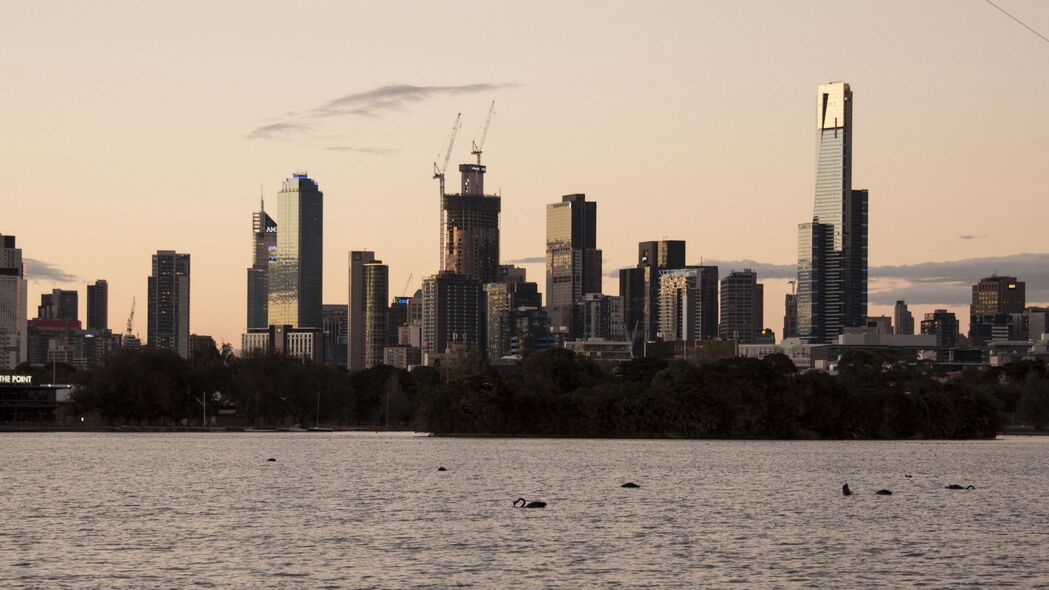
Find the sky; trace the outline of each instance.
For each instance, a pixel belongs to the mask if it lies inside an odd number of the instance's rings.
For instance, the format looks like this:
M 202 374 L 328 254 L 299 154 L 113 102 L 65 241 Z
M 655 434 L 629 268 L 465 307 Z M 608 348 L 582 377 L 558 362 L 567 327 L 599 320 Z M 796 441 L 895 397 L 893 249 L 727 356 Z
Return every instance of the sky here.
M 637 241 L 666 238 L 687 240 L 688 263 L 723 261 L 721 273 L 751 265 L 765 284 L 765 323 L 780 334 L 788 275 L 796 259 L 796 225 L 811 218 L 814 195 L 816 86 L 829 81 L 849 81 L 854 94 L 853 186 L 870 190 L 871 315 L 890 314 L 894 299 L 907 298 L 916 317 L 943 306 L 957 313 L 965 330 L 970 283 L 982 276 L 1014 273 L 1028 282 L 1028 302 L 1049 302 L 1049 44 L 984 0 L 745 2 L 536 2 L 518 5 L 486 2 L 193 2 L 68 2 L 0 0 L 0 179 L 0 234 L 15 235 L 28 263 L 30 306 L 53 288 L 80 289 L 83 320 L 87 284 L 101 277 L 110 281 L 110 327 L 121 332 L 135 297 L 143 310 L 153 252 L 173 249 L 192 255 L 191 331 L 238 345 L 246 322 L 246 269 L 251 263 L 251 216 L 263 195 L 274 212 L 280 183 L 295 170 L 306 170 L 325 194 L 324 303 L 347 302 L 347 251 L 368 248 L 391 267 L 390 293 L 413 292 L 438 264 L 438 189 L 431 173 L 458 112 L 464 117 L 449 168 L 468 160 L 491 101 L 497 101 L 484 152 L 486 188 L 502 195 L 502 260 L 521 261 L 544 292 L 545 205 L 577 192 L 598 203 L 598 246 L 603 250 L 606 293 L 618 294 L 617 269 L 636 264 Z M 1049 37 L 1049 3 L 1036 0 L 995 0 L 997 5 Z M 145 337 L 145 311 L 136 317 L 134 331 Z

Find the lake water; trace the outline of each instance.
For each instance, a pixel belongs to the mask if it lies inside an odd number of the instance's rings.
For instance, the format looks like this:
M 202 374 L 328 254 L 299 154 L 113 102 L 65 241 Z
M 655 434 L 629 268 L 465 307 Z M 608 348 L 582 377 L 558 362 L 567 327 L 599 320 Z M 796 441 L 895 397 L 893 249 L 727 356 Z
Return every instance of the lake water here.
M 79 588 L 472 588 L 911 587 L 1033 587 L 1049 585 L 1049 438 L 1034 437 L 972 442 L 782 442 L 505 439 L 446 439 L 398 434 L 289 433 L 199 434 L 36 433 L 0 435 L 0 587 Z M 518 497 L 548 501 L 546 509 L 515 509 L 510 504 Z M 975 484 L 974 491 L 945 491 L 948 483 Z M 839 489 L 846 480 L 856 495 L 845 499 Z M 627 480 L 641 484 L 640 490 L 619 488 Z M 874 496 L 878 488 L 891 488 L 893 496 Z

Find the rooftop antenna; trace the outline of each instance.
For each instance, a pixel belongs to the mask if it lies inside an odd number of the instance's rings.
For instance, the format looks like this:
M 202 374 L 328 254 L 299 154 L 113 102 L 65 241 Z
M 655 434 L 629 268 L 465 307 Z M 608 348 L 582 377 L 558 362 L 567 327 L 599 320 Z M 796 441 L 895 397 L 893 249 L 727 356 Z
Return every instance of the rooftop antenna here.
M 264 213 L 264 194 L 263 185 L 260 185 L 260 211 Z
M 495 102 L 493 99 L 481 134 L 480 142 L 472 141 L 472 149 L 471 153 L 477 157 L 477 164 L 481 165 L 481 157 L 487 134 L 492 117 L 494 113 L 494 106 Z

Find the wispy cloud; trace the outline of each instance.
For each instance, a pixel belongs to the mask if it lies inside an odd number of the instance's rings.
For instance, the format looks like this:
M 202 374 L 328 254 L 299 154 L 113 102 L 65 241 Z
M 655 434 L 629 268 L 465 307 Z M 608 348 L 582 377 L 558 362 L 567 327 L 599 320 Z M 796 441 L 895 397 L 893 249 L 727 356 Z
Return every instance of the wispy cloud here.
M 534 256 L 530 257 L 526 257 L 507 261 L 508 264 L 531 264 L 544 263 L 546 259 L 545 256 Z
M 987 237 L 986 235 L 961 235 L 960 234 L 959 239 L 964 240 L 968 240 L 983 239 Z
M 475 83 L 473 84 L 442 86 L 422 86 L 406 84 L 390 84 L 365 91 L 352 93 L 330 100 L 319 106 L 302 111 L 285 113 L 281 121 L 261 126 L 247 133 L 245 137 L 249 139 L 266 139 L 285 140 L 308 133 L 313 129 L 307 121 L 318 122 L 325 119 L 350 116 L 365 117 L 378 117 L 385 113 L 402 111 L 412 104 L 417 104 L 436 97 L 487 92 L 517 86 L 517 84 Z M 360 148 L 365 150 L 382 148 Z
M 401 151 L 397 149 L 379 148 L 345 146 L 328 146 L 323 148 L 324 150 L 329 151 L 351 152 L 378 155 L 391 155 Z
M 43 261 L 34 259 L 24 258 L 26 278 L 31 281 L 36 281 L 66 283 L 74 282 L 78 280 L 77 276 L 67 272 L 53 264 Z

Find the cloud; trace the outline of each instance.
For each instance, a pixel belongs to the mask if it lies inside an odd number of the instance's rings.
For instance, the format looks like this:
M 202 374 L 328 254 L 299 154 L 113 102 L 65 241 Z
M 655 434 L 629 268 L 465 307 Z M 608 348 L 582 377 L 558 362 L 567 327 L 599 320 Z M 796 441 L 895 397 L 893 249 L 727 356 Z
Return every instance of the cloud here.
M 545 263 L 545 256 L 535 256 L 531 257 L 526 257 L 507 261 L 507 264 L 532 264 Z
M 440 86 L 421 86 L 405 84 L 390 84 L 369 90 L 345 95 L 331 100 L 317 107 L 303 111 L 285 113 L 281 121 L 259 127 L 244 136 L 249 139 L 268 139 L 285 140 L 295 135 L 308 134 L 313 128 L 303 121 L 327 119 L 346 116 L 377 117 L 387 112 L 402 111 L 409 105 L 423 102 L 436 97 L 485 92 L 518 86 L 517 84 L 476 83 L 462 85 Z
M 742 271 L 745 269 L 750 269 L 754 271 L 759 278 L 780 279 L 788 279 L 797 275 L 797 268 L 796 264 L 785 264 L 765 263 L 747 259 L 733 261 L 713 260 L 704 260 L 703 265 L 719 266 L 719 275 L 726 275 L 733 270 Z
M 307 134 L 313 129 L 311 127 L 301 123 L 288 121 L 284 121 L 259 127 L 244 135 L 248 139 L 266 139 L 285 140 L 289 139 L 293 136 Z
M 78 277 L 76 275 L 69 273 L 50 263 L 44 261 L 27 258 L 24 261 L 26 278 L 31 281 L 49 282 L 68 283 L 77 281 Z
M 332 151 L 351 152 L 378 155 L 391 155 L 400 151 L 396 149 L 363 147 L 343 146 L 329 146 L 322 148 L 327 151 Z
M 964 240 L 968 240 L 983 239 L 987 237 L 986 235 L 961 235 L 960 234 L 959 239 Z

